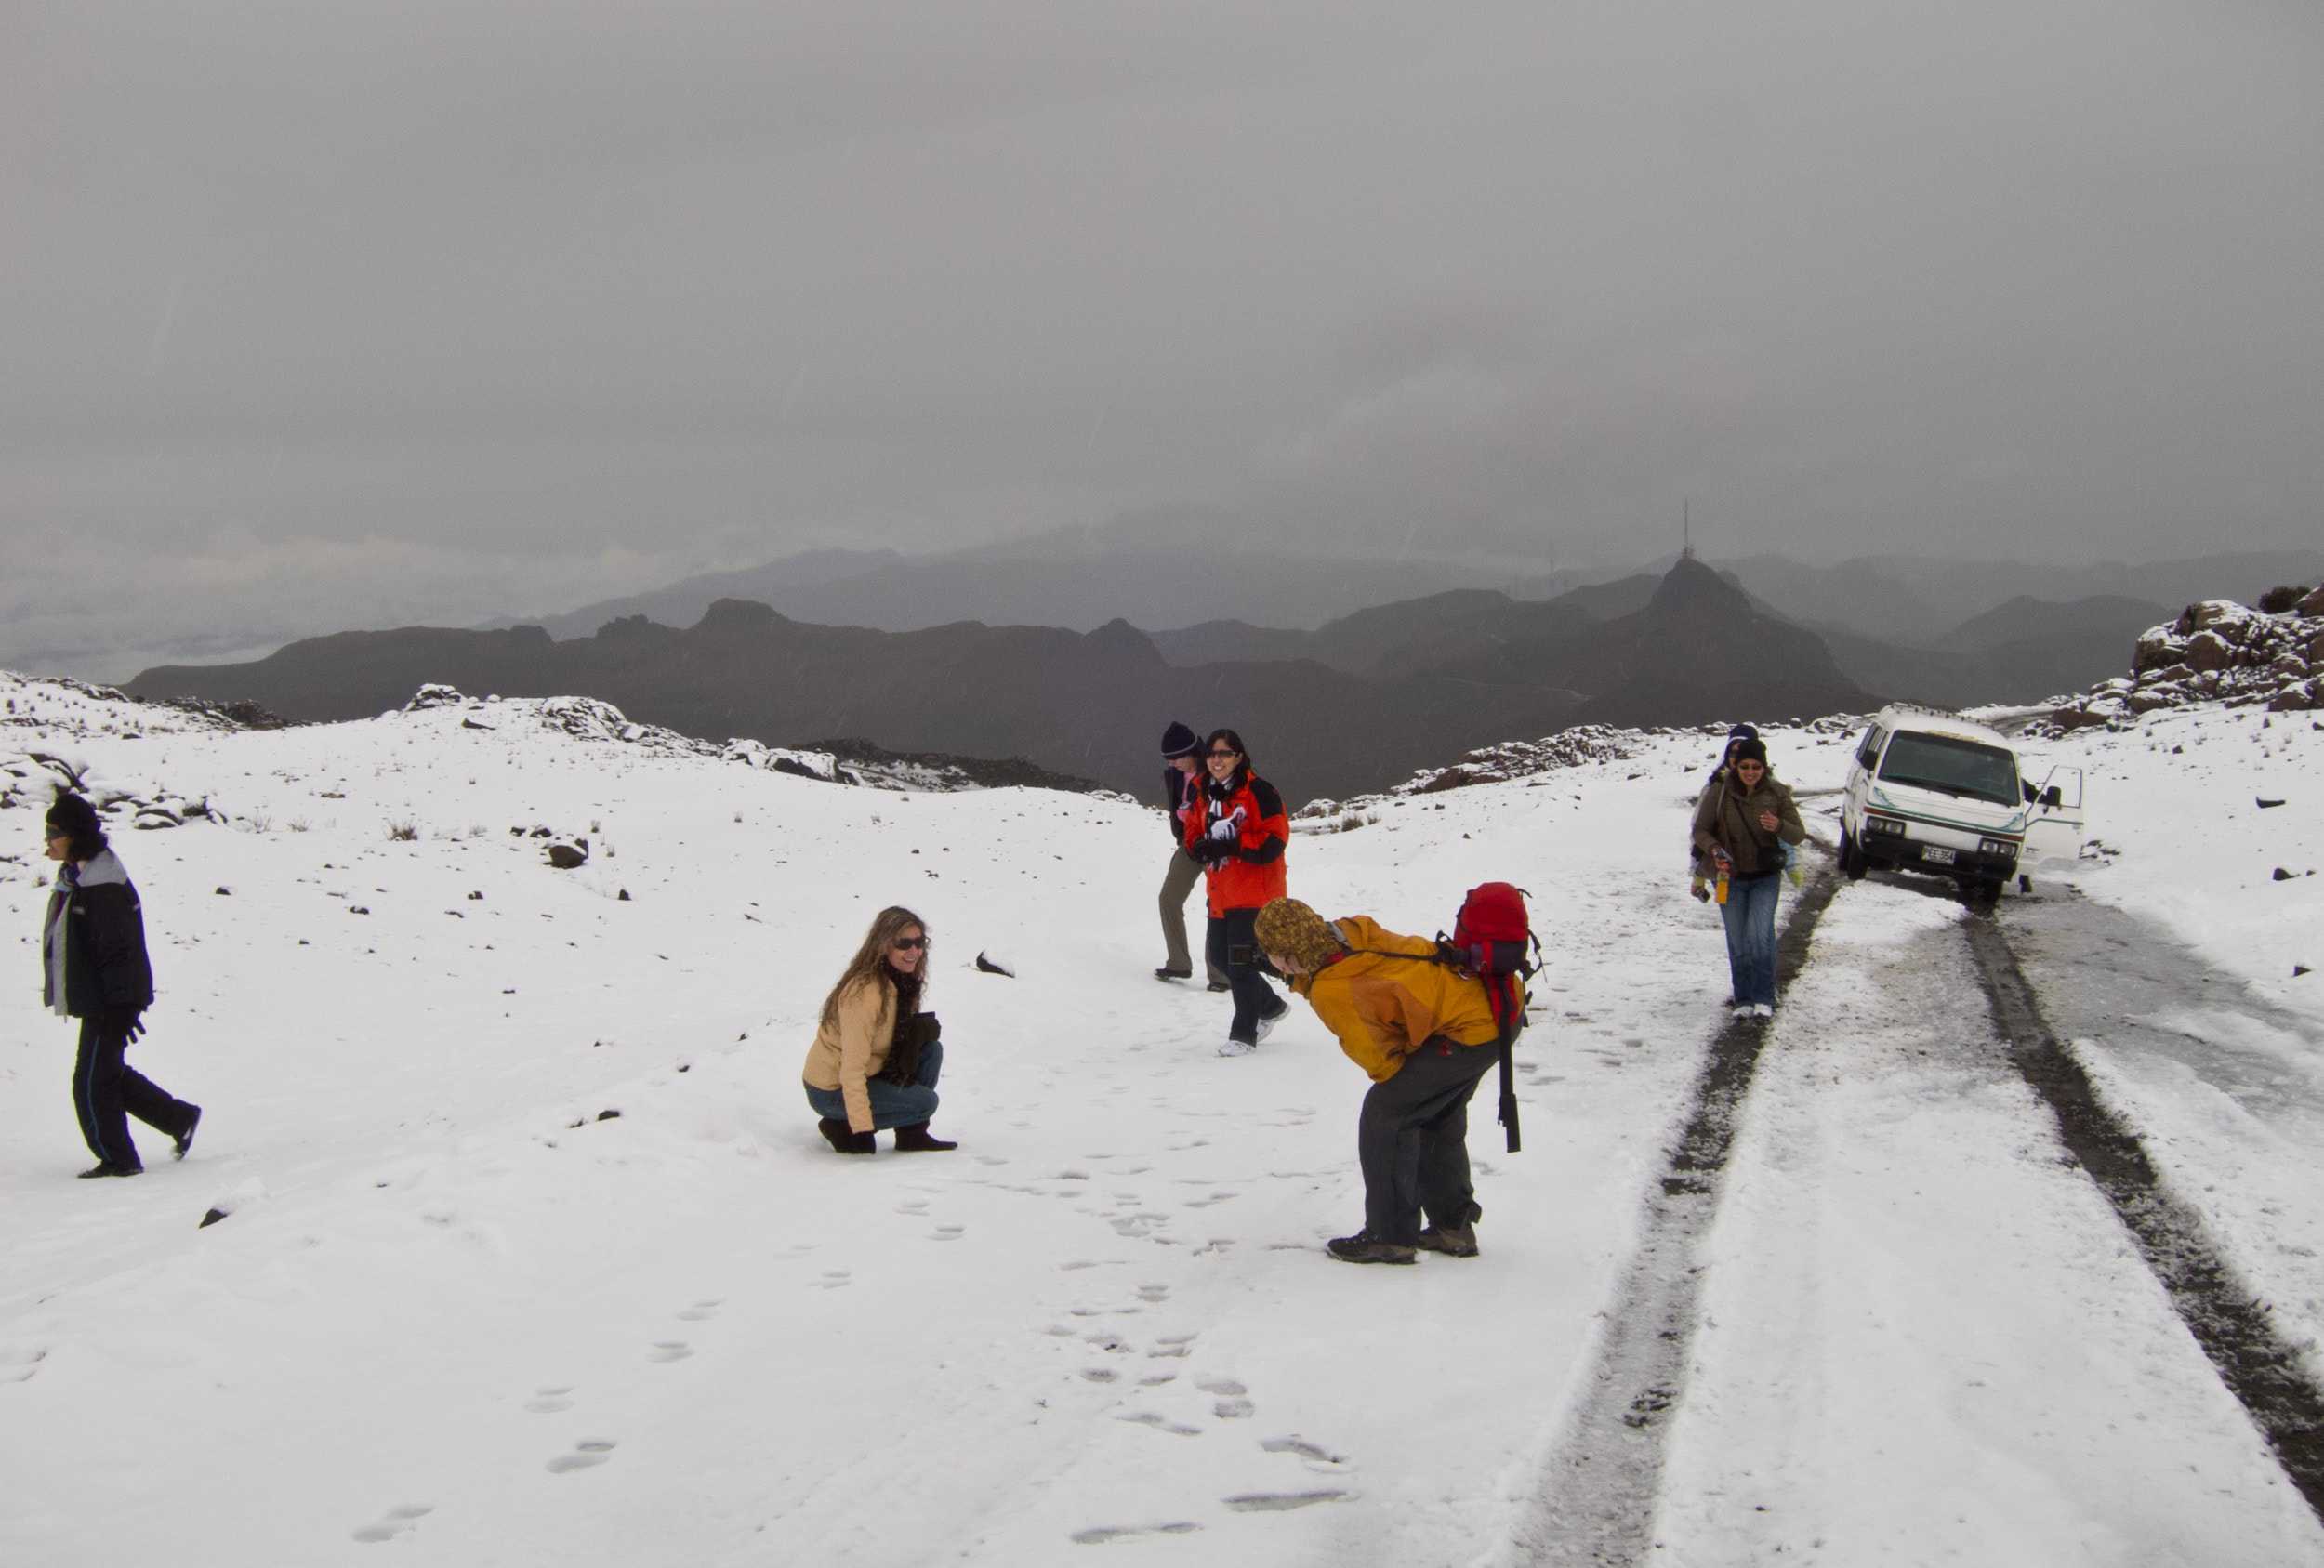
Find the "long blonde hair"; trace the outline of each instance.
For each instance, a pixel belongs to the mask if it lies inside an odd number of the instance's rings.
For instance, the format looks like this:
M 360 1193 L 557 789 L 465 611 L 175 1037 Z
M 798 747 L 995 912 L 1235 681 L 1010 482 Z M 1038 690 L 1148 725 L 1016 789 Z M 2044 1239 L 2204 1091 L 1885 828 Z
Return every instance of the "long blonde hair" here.
M 927 924 L 912 911 L 902 906 L 888 906 L 876 916 L 862 943 L 825 999 L 819 1018 L 822 1028 L 836 1031 L 841 996 L 858 984 L 875 981 L 894 984 L 885 961 L 888 947 L 909 928 L 918 926 L 925 938 L 930 932 Z M 925 948 L 917 978 L 921 994 L 925 992 L 928 963 Z

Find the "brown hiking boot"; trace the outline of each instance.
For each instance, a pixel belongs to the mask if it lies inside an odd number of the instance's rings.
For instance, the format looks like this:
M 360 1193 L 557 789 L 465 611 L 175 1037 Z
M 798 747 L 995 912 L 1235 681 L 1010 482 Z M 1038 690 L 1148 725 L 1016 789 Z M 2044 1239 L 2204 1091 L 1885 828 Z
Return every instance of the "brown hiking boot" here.
M 1420 1249 L 1463 1258 L 1478 1256 L 1478 1247 L 1472 1225 L 1454 1226 L 1428 1226 L 1418 1234 L 1417 1245 Z

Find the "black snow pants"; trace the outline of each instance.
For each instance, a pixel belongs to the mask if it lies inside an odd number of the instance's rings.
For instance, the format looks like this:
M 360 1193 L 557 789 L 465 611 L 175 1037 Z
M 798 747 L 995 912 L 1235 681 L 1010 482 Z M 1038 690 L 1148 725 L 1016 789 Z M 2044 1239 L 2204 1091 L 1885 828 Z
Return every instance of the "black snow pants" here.
M 175 1139 L 189 1130 L 196 1113 L 194 1106 L 173 1098 L 125 1062 L 126 1039 L 123 1033 L 93 1016 L 82 1020 L 73 1080 L 74 1101 L 80 1127 L 91 1153 L 102 1163 L 131 1170 L 141 1168 L 141 1160 L 129 1133 L 126 1117 L 132 1115 Z
M 1359 1158 L 1366 1184 L 1366 1230 L 1373 1240 L 1406 1245 L 1416 1243 L 1424 1212 L 1429 1224 L 1459 1226 L 1472 1223 L 1476 1214 L 1466 1140 L 1466 1108 L 1480 1080 L 1499 1060 L 1493 1046 L 1465 1046 L 1433 1037 L 1406 1057 L 1395 1076 L 1373 1085 L 1364 1100 L 1359 1123 Z

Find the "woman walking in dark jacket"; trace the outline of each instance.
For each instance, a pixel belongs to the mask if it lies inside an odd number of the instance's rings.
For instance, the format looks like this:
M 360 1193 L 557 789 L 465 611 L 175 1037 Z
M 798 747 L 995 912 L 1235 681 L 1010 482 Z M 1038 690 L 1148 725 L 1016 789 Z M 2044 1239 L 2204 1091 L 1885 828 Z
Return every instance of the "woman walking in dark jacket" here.
M 96 810 L 79 795 L 60 793 L 46 817 L 46 856 L 59 865 L 43 929 L 44 1001 L 55 1013 L 82 1021 L 73 1088 L 83 1137 L 99 1163 L 82 1178 L 132 1176 L 144 1168 L 125 1120 L 130 1114 L 170 1136 L 178 1159 L 187 1154 L 202 1114 L 201 1108 L 170 1096 L 125 1062 L 127 1046 L 143 1035 L 141 1016 L 155 997 L 138 892 L 108 841 Z
M 1803 842 L 1807 837 L 1789 789 L 1771 775 L 1763 742 L 1753 738 L 1736 744 L 1727 771 L 1702 793 L 1694 820 L 1694 841 L 1710 864 L 1726 878 L 1727 889 L 1723 908 L 1734 990 L 1734 1017 L 1770 1018 L 1776 1002 L 1776 914 L 1780 876 L 1785 865 L 1784 845 Z
M 1266 982 L 1254 930 L 1258 910 L 1287 892 L 1285 856 L 1289 826 L 1276 789 L 1254 773 L 1241 736 L 1229 728 L 1212 731 L 1203 747 L 1207 776 L 1196 810 L 1190 812 L 1185 831 L 1186 852 L 1207 866 L 1208 920 L 1207 955 L 1210 965 L 1226 972 L 1235 1006 L 1227 1036 L 1218 1054 L 1228 1056 L 1249 1054 L 1288 1008 Z

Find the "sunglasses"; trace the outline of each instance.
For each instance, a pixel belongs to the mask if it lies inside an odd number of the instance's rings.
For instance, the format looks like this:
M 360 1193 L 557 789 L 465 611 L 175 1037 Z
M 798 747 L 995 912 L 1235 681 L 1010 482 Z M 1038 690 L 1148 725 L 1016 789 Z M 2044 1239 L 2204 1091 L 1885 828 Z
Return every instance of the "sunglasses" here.
M 928 946 L 929 939 L 924 935 L 917 937 L 897 939 L 891 945 L 900 950 L 921 950 Z
M 1213 749 L 1207 754 L 1211 758 L 1233 758 L 1238 757 L 1239 753 L 1231 749 Z

